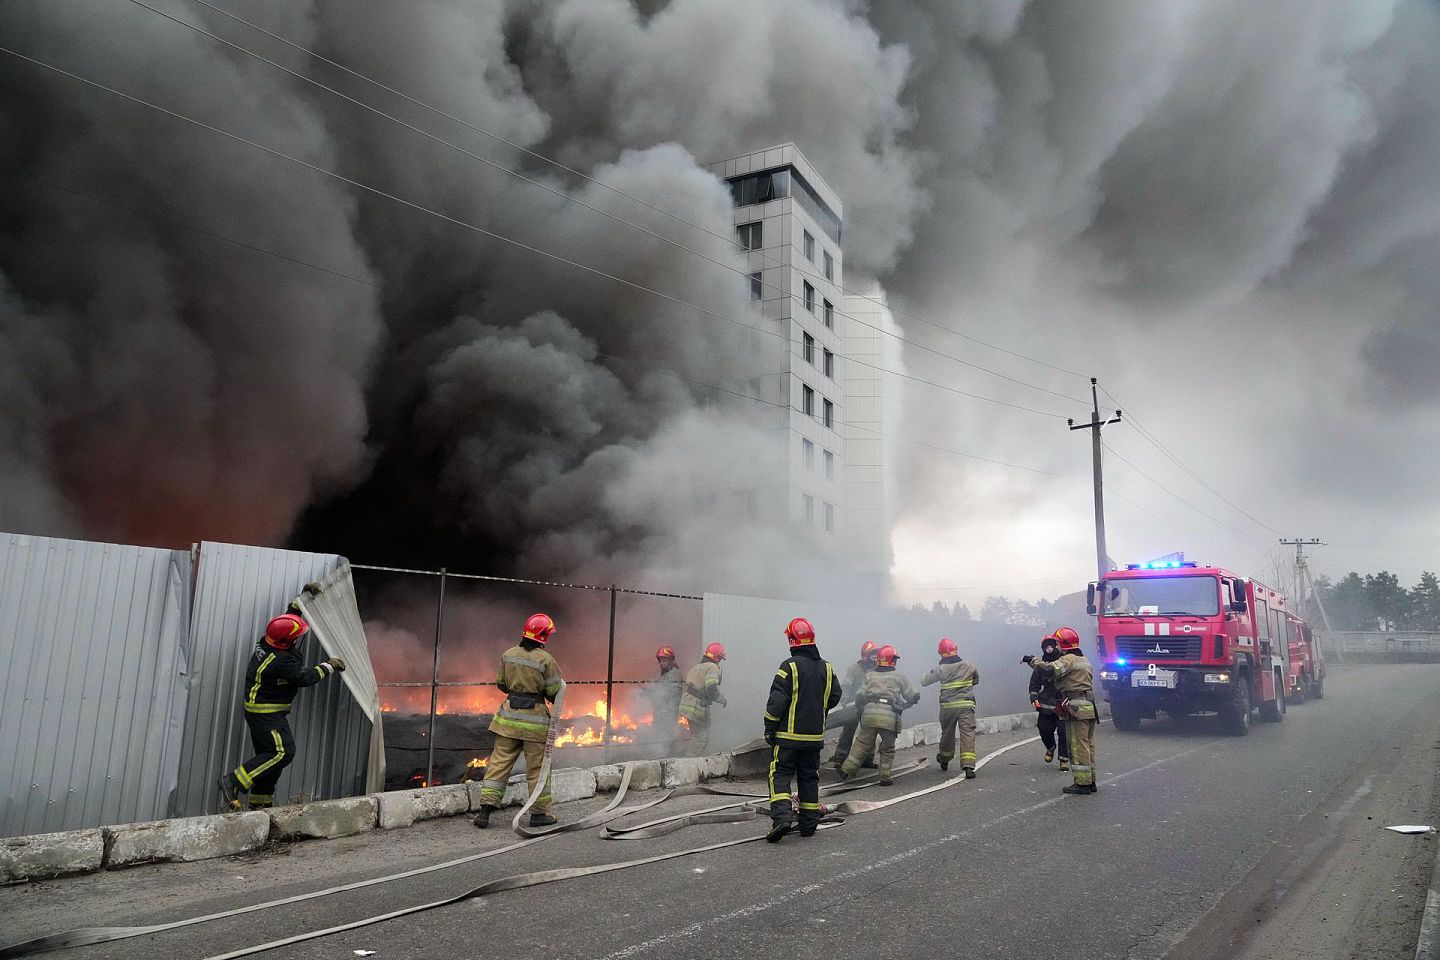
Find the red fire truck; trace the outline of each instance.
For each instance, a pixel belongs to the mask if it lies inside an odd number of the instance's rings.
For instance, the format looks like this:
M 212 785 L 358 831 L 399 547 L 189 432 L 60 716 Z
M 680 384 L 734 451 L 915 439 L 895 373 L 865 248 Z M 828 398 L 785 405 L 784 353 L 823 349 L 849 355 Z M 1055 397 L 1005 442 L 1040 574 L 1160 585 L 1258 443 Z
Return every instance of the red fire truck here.
M 1323 689 L 1323 667 L 1308 627 L 1287 605 L 1287 597 L 1257 581 L 1220 568 L 1179 560 L 1164 560 L 1130 565 L 1089 586 L 1089 611 L 1097 616 L 1099 677 L 1116 729 L 1131 732 L 1160 712 L 1175 716 L 1204 712 L 1218 713 L 1228 734 L 1246 735 L 1255 708 L 1263 721 L 1281 722 L 1286 714 L 1286 690 L 1302 675 L 1309 678 L 1307 690 Z M 1309 645 L 1313 666 L 1291 667 L 1292 640 Z

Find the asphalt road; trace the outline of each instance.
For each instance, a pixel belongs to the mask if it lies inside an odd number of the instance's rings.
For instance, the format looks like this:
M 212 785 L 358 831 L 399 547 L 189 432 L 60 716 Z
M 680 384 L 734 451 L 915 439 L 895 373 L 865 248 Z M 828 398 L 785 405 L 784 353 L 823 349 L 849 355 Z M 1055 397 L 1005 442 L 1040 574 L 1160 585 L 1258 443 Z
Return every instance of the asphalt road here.
M 1383 834 L 1362 799 L 1408 772 L 1402 794 L 1416 814 L 1433 811 L 1440 666 L 1360 666 L 1336 672 L 1325 699 L 1292 709 L 1282 725 L 1256 723 L 1248 738 L 1225 738 L 1212 719 L 1149 723 L 1136 735 L 1100 728 L 1101 793 L 1090 798 L 1060 795 L 1066 778 L 1040 761 L 1038 745 L 1027 744 L 992 761 L 977 780 L 867 814 L 807 841 L 792 836 L 777 846 L 758 843 L 486 898 L 267 952 L 272 958 L 348 958 L 369 949 L 378 960 L 401 958 L 599 958 L 701 956 L 708 958 L 915 957 L 1153 957 L 1240 953 L 1272 917 L 1312 933 L 1305 956 L 1319 955 L 1329 941 L 1313 932 L 1329 896 L 1344 896 L 1344 870 L 1333 866 L 1364 840 L 1374 878 L 1404 859 L 1411 873 L 1428 876 L 1435 841 Z M 287 847 L 259 857 L 155 867 L 0 890 L 0 919 L 9 939 L 85 923 L 137 923 L 176 918 L 396 871 L 514 841 L 508 831 L 477 831 L 455 818 L 402 831 Z M 558 838 L 477 864 L 170 933 L 55 954 L 75 958 L 198 958 L 451 895 L 487 880 L 532 870 L 624 860 L 757 834 L 761 823 L 698 826 L 656 841 L 604 842 L 592 832 Z M 1383 956 L 1412 937 L 1420 912 L 1409 889 L 1334 918 L 1390 925 Z M 864 797 L 898 795 L 941 780 L 933 768 Z M 1278 908 L 1287 890 L 1313 876 L 1318 892 Z M 981 739 L 982 754 L 1021 736 Z M 661 810 L 716 802 L 688 797 Z

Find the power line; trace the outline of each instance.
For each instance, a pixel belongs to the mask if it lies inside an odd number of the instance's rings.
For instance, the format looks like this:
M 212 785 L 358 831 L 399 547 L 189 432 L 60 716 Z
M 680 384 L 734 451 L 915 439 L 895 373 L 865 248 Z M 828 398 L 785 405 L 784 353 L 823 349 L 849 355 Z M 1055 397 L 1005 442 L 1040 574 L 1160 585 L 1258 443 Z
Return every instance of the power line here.
M 1174 499 L 1215 523 L 1230 530 L 1239 535 L 1258 542 L 1269 542 L 1262 538 L 1251 534 L 1231 525 L 1194 505 L 1169 489 L 1163 484 L 1141 470 L 1131 461 L 1121 455 L 1108 444 L 1102 444 L 1108 451 L 1123 463 L 1127 465 L 1137 474 L 1155 486 Z
M 1282 532 L 1260 520 L 1223 495 L 1175 455 L 1155 436 L 1134 417 L 1132 412 L 1130 416 L 1132 424 L 1140 435 L 1192 478 L 1205 489 L 1243 516 L 1272 533 L 1278 534 Z M 1114 403 L 1123 406 L 1117 398 L 1107 390 L 1101 388 Z
M 722 241 L 734 248 L 740 248 L 737 238 L 720 234 L 699 223 L 692 221 L 444 111 L 370 77 L 204 0 L 190 1 L 344 72 L 434 114 L 513 148 L 635 202 Z M 527 177 L 503 165 L 474 154 L 360 101 L 212 33 L 157 9 L 142 0 L 129 0 L 137 5 L 317 86 L 520 179 L 576 202 L 598 213 L 639 230 L 743 276 L 744 272 L 637 224 L 586 203 L 578 198 Z M 899 315 L 922 322 L 981 346 L 1073 376 L 1082 374 L 991 343 L 921 316 L 894 308 L 882 301 L 834 283 L 843 294 L 865 300 Z M 1010 376 L 983 365 L 964 360 L 870 324 L 842 312 L 841 316 L 917 347 L 1025 387 L 1074 401 L 1073 397 Z M 823 279 L 792 263 L 796 271 L 812 279 Z
M 0 47 L 1 52 L 171 117 L 239 142 L 327 177 L 425 214 L 556 262 L 564 264 L 741 327 L 793 343 L 788 335 L 765 329 L 597 268 L 512 238 L 380 189 L 258 142 L 172 110 L 6 47 Z M 1050 417 L 1059 415 L 990 397 L 971 393 L 921 377 L 892 370 L 851 357 L 845 357 L 847 362 L 963 396 Z

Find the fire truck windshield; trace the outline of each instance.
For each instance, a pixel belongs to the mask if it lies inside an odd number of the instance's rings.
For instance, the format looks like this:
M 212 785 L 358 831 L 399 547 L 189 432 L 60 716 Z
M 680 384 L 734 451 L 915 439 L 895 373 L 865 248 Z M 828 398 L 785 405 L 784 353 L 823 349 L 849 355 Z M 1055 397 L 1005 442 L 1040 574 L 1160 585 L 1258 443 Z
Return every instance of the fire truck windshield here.
M 1150 578 L 1128 578 L 1105 581 L 1103 616 L 1183 615 L 1200 616 L 1216 616 L 1219 612 L 1219 593 L 1216 578 L 1209 576 L 1163 576 Z

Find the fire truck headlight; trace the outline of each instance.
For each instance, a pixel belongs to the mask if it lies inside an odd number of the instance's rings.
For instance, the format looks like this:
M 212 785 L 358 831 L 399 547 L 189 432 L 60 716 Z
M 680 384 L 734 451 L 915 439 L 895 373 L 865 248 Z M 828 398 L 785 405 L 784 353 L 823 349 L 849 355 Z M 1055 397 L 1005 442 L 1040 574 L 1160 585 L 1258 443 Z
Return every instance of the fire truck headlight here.
M 1100 673 L 1100 678 L 1102 681 L 1107 680 L 1119 680 L 1119 675 L 1118 671 L 1108 670 L 1102 670 Z
M 1204 682 L 1209 683 L 1230 683 L 1230 675 L 1227 673 L 1208 673 L 1204 675 Z

